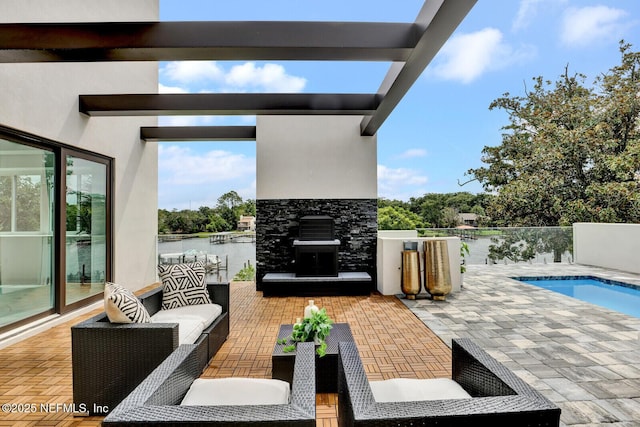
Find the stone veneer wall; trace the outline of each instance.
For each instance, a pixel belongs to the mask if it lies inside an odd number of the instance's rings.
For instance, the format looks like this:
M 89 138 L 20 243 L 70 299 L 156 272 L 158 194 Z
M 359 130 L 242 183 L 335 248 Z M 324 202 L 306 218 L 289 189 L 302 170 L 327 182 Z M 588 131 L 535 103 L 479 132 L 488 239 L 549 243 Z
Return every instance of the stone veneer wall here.
M 341 241 L 338 254 L 338 271 L 343 272 L 366 272 L 370 274 L 375 285 L 377 230 L 377 199 L 257 199 L 256 204 L 256 239 L 257 289 L 261 290 L 262 277 L 267 273 L 295 272 L 293 262 L 295 255 L 292 243 L 298 236 L 299 218 L 306 215 L 327 215 L 333 218 L 335 223 L 335 238 Z

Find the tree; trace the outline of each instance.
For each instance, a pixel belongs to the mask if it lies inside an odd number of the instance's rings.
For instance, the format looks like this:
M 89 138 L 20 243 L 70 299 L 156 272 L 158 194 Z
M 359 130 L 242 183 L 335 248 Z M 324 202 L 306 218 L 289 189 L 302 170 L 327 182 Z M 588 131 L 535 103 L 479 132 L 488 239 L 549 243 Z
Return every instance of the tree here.
M 219 207 L 225 207 L 229 209 L 234 210 L 238 205 L 242 204 L 242 199 L 236 191 L 229 191 L 218 198 L 217 202 Z
M 453 207 L 445 207 L 442 211 L 442 223 L 441 223 L 444 228 L 453 228 L 457 227 L 460 223 L 459 210 Z
M 509 114 L 509 123 L 504 129 L 501 146 L 483 148 L 483 162 L 489 166 L 468 170 L 488 191 L 498 193 L 491 199 L 486 213 L 501 225 L 545 226 L 568 225 L 578 221 L 601 222 L 640 222 L 640 143 L 639 132 L 640 54 L 630 52 L 630 46 L 621 42 L 620 48 L 622 63 L 596 79 L 594 88 L 586 88 L 584 84 L 585 76 L 580 74 L 570 75 L 567 68 L 554 85 L 540 77 L 534 78 L 534 87 L 524 96 L 512 96 L 507 93 L 491 103 L 490 109 L 501 108 Z
M 378 209 L 378 229 L 383 230 L 414 230 L 422 227 L 422 222 L 419 216 L 401 207 L 388 206 Z

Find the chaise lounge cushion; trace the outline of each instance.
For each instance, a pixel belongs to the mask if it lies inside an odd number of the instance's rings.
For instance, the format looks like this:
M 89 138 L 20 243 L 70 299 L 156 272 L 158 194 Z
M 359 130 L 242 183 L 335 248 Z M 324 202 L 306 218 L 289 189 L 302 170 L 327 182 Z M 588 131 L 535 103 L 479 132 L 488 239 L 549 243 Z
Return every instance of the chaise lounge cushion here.
M 115 323 L 147 323 L 151 321 L 149 313 L 137 297 L 128 289 L 114 283 L 106 282 L 104 292 L 104 301 L 105 311 L 110 322 Z
M 275 379 L 235 378 L 205 379 L 199 378 L 194 381 L 180 404 L 184 406 L 251 405 L 267 405 L 288 404 L 290 400 L 290 385 L 285 381 Z
M 203 262 L 197 262 L 193 263 L 188 263 L 158 266 L 159 275 L 162 281 L 163 291 L 162 309 L 170 309 L 185 306 L 212 303 L 208 293 L 205 278 L 206 273 Z
M 370 381 L 369 384 L 376 402 L 403 402 L 432 400 L 463 399 L 472 397 L 457 383 L 451 379 L 446 378 L 426 379 L 396 378 L 382 381 Z
M 178 334 L 179 344 L 189 344 L 194 343 L 206 328 L 213 323 L 218 316 L 222 313 L 222 307 L 217 304 L 198 304 L 200 305 L 186 306 L 164 310 L 160 310 L 151 317 L 152 323 L 179 323 Z

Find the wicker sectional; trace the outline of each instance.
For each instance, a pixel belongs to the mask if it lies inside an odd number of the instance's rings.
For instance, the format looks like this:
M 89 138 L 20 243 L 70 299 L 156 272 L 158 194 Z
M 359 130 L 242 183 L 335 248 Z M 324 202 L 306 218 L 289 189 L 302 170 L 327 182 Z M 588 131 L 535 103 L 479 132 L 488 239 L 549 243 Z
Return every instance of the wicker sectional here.
M 73 396 L 76 407 L 83 409 L 89 414 L 103 415 L 109 412 L 140 383 L 178 347 L 178 323 L 168 323 L 111 324 L 104 312 L 71 327 L 72 346 Z M 222 313 L 211 325 L 207 327 L 195 343 L 198 365 L 201 372 L 227 338 L 229 333 L 229 283 L 210 283 L 207 287 L 212 300 L 222 306 Z M 151 315 L 160 310 L 162 303 L 162 287 L 158 287 L 140 296 L 142 303 Z
M 340 342 L 339 385 L 338 407 L 339 413 L 339 423 L 340 427 L 363 426 L 477 426 L 483 425 L 512 427 L 541 426 L 559 426 L 560 409 L 471 341 L 467 339 L 453 340 L 452 353 L 452 379 L 462 386 L 473 398 L 461 399 L 381 403 L 375 401 L 356 346 L 352 343 Z
M 175 351 L 104 419 L 103 426 L 165 425 L 232 426 L 238 427 L 247 426 L 310 427 L 316 425 L 315 418 L 315 353 L 313 343 L 300 343 L 297 348 L 290 404 L 234 406 L 183 406 L 179 405 L 192 383 L 201 374 L 197 345 L 182 345 Z

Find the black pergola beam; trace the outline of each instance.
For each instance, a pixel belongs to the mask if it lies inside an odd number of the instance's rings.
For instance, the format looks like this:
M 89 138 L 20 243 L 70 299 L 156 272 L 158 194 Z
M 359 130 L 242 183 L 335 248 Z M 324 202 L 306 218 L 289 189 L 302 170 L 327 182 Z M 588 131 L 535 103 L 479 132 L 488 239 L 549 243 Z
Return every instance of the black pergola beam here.
M 461 22 L 473 7 L 477 0 L 435 0 L 425 2 L 416 20 L 416 24 L 421 30 L 420 39 L 409 57 L 404 64 L 393 64 L 382 83 L 378 92 L 383 98 L 378 109 L 373 115 L 363 118 L 361 125 L 361 134 L 365 136 L 375 135 L 378 130 L 392 112 Z
M 167 126 L 165 127 L 141 127 L 140 134 L 141 139 L 145 141 L 255 141 L 256 137 L 256 126 Z
M 35 62 L 148 61 L 204 60 L 347 60 L 370 61 L 403 61 L 407 59 L 419 39 L 420 30 L 412 23 L 320 22 L 215 21 L 211 22 L 140 22 L 118 23 L 60 23 L 0 24 L 0 63 Z
M 374 94 L 311 94 L 303 93 L 287 94 L 277 93 L 273 94 L 253 93 L 216 93 L 212 94 L 124 94 L 102 95 L 79 95 L 79 112 L 92 116 L 148 116 L 171 115 L 368 115 L 373 113 L 380 103 L 381 96 Z

